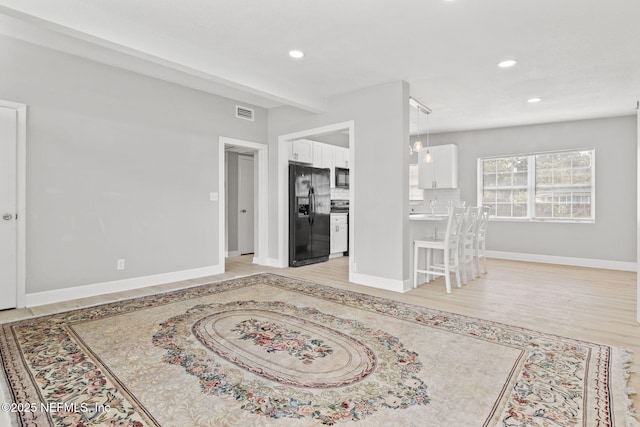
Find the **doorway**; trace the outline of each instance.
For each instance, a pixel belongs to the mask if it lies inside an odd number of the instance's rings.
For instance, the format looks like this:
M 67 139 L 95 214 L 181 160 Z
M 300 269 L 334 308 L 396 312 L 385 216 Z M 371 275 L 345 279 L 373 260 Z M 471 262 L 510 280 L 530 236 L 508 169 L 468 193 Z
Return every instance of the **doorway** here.
M 279 249 L 277 267 L 285 268 L 288 266 L 289 242 L 288 236 L 289 232 L 289 217 L 288 176 L 289 148 L 291 141 L 302 139 L 311 139 L 337 133 L 344 133 L 348 138 L 350 179 L 349 192 L 349 229 L 348 233 L 349 271 L 349 281 L 353 281 L 354 273 L 356 273 L 356 252 L 354 243 L 356 238 L 355 228 L 356 220 L 356 209 L 354 204 L 356 189 L 356 174 L 355 151 L 356 147 L 355 140 L 355 121 L 347 121 L 279 136 L 278 141 L 278 244 Z
M 254 254 L 254 223 L 255 219 L 254 212 L 254 164 L 253 155 L 240 155 L 238 158 L 238 218 L 238 249 L 241 255 Z
M 233 257 L 241 255 L 253 254 L 255 249 L 255 199 L 255 178 L 256 174 L 254 170 L 255 165 L 254 158 L 255 151 L 240 147 L 228 146 L 225 149 L 226 180 L 225 184 L 226 192 L 225 202 L 226 206 L 226 257 Z
M 0 101 L 0 293 L 3 297 L 0 301 L 0 310 L 25 307 L 25 225 L 26 139 L 26 105 L 5 101 Z
M 227 255 L 234 256 L 243 253 L 254 253 L 253 264 L 268 265 L 267 251 L 268 213 L 268 146 L 264 144 L 224 137 L 220 137 L 219 144 L 219 192 L 211 197 L 219 199 L 219 216 L 220 244 L 219 249 L 220 265 L 224 272 L 225 259 Z M 235 177 L 236 185 L 230 198 L 226 187 L 228 166 L 226 161 L 227 153 L 233 153 L 237 160 L 237 167 L 233 173 Z M 249 179 L 253 184 L 249 190 L 247 185 L 242 184 L 245 190 L 242 196 L 238 190 L 241 179 L 245 184 Z M 226 225 L 230 223 L 235 224 L 234 231 L 230 231 Z M 230 211 L 228 206 L 232 199 L 235 204 Z M 237 243 L 230 247 L 226 244 L 232 240 Z M 239 171 L 242 163 L 243 172 Z

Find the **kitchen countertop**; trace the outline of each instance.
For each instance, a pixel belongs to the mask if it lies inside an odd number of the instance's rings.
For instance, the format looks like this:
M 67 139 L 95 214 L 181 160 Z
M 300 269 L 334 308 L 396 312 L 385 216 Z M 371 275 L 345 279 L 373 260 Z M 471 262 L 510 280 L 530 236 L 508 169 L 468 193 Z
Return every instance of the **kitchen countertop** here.
M 430 221 L 434 221 L 445 220 L 449 217 L 448 216 L 447 214 L 440 214 L 420 213 L 414 213 L 409 215 L 409 219 L 411 220 Z

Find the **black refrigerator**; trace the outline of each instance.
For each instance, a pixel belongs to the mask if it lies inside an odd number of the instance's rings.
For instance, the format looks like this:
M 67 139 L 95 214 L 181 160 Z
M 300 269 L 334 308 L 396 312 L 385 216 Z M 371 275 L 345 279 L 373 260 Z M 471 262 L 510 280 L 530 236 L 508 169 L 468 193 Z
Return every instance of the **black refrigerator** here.
M 330 253 L 330 169 L 324 169 L 290 163 L 289 168 L 289 266 L 295 267 L 314 263 L 327 261 Z

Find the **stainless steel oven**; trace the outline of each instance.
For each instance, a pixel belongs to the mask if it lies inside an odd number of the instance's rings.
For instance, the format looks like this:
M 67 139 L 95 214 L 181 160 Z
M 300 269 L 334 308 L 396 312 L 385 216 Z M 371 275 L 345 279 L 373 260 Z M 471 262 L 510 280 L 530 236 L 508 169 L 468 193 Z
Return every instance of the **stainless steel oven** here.
M 336 167 L 335 170 L 335 187 L 338 188 L 344 188 L 348 189 L 349 187 L 349 170 L 348 168 L 344 168 Z

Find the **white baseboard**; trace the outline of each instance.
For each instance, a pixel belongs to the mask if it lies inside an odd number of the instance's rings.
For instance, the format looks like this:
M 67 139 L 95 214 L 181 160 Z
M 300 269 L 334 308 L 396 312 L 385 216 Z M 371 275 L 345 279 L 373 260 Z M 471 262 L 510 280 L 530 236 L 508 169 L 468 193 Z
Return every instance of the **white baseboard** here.
M 236 257 L 241 255 L 240 251 L 227 251 L 225 254 L 226 257 Z
M 492 258 L 533 262 L 585 267 L 636 272 L 638 263 L 595 259 L 555 256 L 523 253 L 496 251 L 486 251 L 487 257 Z
M 132 290 L 146 287 L 202 277 L 220 274 L 224 273 L 224 267 L 217 265 L 213 266 L 153 275 L 137 277 L 126 279 L 53 290 L 26 294 L 26 306 L 30 307 L 89 297 L 124 291 Z
M 411 288 L 410 280 L 397 280 L 357 273 L 351 273 L 350 282 L 362 285 L 380 289 L 403 293 L 409 291 Z
M 285 268 L 288 266 L 282 266 L 278 258 L 270 258 L 268 257 L 263 260 L 264 261 L 261 265 L 267 266 L 268 267 L 281 268 Z

